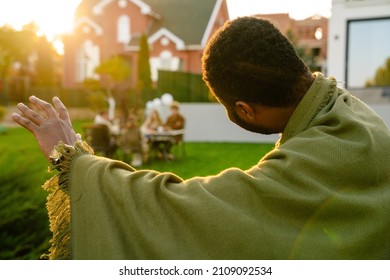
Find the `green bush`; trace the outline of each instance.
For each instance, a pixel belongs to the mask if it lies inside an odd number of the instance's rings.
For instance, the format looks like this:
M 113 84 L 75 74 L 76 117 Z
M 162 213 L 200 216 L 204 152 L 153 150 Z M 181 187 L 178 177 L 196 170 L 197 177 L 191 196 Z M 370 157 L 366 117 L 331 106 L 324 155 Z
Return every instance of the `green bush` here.
M 216 102 L 215 98 L 213 97 L 205 83 L 202 79 L 201 74 L 197 74 L 185 72 L 175 71 L 164 71 L 160 70 L 158 74 L 157 90 L 160 95 L 164 93 L 169 93 L 173 95 L 174 99 L 180 102 Z

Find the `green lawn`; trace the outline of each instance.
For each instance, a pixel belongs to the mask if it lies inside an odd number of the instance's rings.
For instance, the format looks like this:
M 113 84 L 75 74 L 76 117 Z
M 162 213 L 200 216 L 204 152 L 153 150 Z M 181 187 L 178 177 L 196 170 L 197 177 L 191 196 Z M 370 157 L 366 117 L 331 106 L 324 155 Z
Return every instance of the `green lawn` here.
M 48 227 L 47 213 L 45 207 L 46 192 L 41 189 L 42 183 L 54 174 L 47 172 L 48 163 L 41 153 L 33 136 L 22 128 L 9 128 L 6 133 L 0 135 L 0 149 L 1 153 L 0 166 L 0 259 L 36 259 L 47 250 L 49 240 L 51 236 Z M 159 161 L 152 161 L 141 168 L 172 172 L 185 179 L 195 176 L 202 176 L 213 175 L 229 167 L 235 167 L 246 169 L 256 164 L 263 155 L 272 149 L 273 145 L 266 144 L 216 143 L 185 143 L 186 157 L 178 156 L 177 160 L 171 162 Z M 82 122 L 76 122 L 75 127 L 76 131 L 80 132 Z
M 269 144 L 231 143 L 185 143 L 185 149 L 186 153 L 184 157 L 181 154 L 180 147 L 176 147 L 173 151 L 177 157 L 176 161 L 169 162 L 152 160 L 152 161 L 143 167 L 160 171 L 169 171 L 174 173 L 185 179 L 197 176 L 201 176 L 214 175 L 227 168 L 232 167 L 237 167 L 243 169 L 249 168 L 256 164 L 262 156 L 270 150 L 274 146 Z

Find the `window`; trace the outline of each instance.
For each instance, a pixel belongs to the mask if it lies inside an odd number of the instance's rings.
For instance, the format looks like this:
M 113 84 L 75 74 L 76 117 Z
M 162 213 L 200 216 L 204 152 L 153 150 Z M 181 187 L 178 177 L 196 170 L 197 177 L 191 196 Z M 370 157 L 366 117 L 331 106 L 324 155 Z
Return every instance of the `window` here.
M 154 57 L 150 59 L 152 79 L 153 81 L 157 81 L 158 77 L 158 70 L 178 71 L 181 68 L 180 65 L 181 62 L 179 57 L 174 57 L 170 51 L 165 50 L 161 52 L 159 57 Z
M 130 27 L 130 19 L 127 15 L 123 15 L 119 17 L 117 23 L 117 42 L 120 43 L 127 44 L 129 43 L 131 38 Z
M 160 69 L 165 70 L 178 70 L 176 69 L 172 69 L 170 68 L 175 68 L 172 64 L 172 53 L 168 51 L 163 51 L 162 53 L 161 51 L 160 58 L 161 65 Z
M 347 22 L 347 41 L 346 82 L 348 88 L 362 88 L 372 86 L 390 86 L 390 18 L 379 18 L 375 19 L 353 20 Z
M 97 74 L 94 72 L 95 68 L 99 65 L 100 58 L 99 49 L 99 45 L 94 45 L 92 41 L 86 40 L 79 51 L 77 56 L 76 67 L 76 81 L 83 82 L 87 78 L 97 78 Z
M 321 27 L 317 27 L 315 31 L 314 36 L 316 39 L 317 40 L 321 40 L 323 37 L 323 31 Z

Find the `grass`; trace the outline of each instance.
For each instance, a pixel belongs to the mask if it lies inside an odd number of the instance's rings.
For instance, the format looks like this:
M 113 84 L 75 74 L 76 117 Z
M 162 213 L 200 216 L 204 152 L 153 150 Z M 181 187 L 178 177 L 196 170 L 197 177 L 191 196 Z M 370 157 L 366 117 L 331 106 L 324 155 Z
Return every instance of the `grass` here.
M 50 238 L 50 232 L 48 228 L 48 224 L 47 213 L 45 207 L 45 200 L 46 194 L 40 186 L 50 175 L 47 171 L 47 162 L 41 154 L 39 149 L 32 135 L 20 128 L 16 129 L 8 129 L 6 135 L 0 135 L 0 169 L 1 167 L 0 179 L 0 259 L 36 259 L 47 250 L 48 242 Z
M 0 134 L 0 171 L 0 259 L 38 259 L 48 248 L 51 235 L 49 231 L 47 215 L 45 205 L 46 193 L 41 187 L 42 183 L 54 174 L 47 172 L 48 163 L 41 153 L 39 148 L 33 136 L 23 128 L 9 128 L 5 134 Z M 214 143 L 185 143 L 186 157 L 178 156 L 177 160 L 170 162 L 154 160 L 140 168 L 151 169 L 163 172 L 172 172 L 185 179 L 195 176 L 201 176 L 214 175 L 227 168 L 234 167 L 246 169 L 256 164 L 262 156 L 274 146 L 269 144 Z M 82 122 L 75 122 L 75 131 L 81 132 Z M 180 155 L 179 151 L 173 151 Z
M 237 167 L 243 169 L 248 169 L 257 163 L 262 156 L 270 150 L 274 146 L 269 144 L 237 143 L 186 143 L 185 146 L 186 155 L 181 157 L 180 147 L 176 147 L 173 151 L 177 157 L 176 161 L 169 162 L 152 160 L 151 163 L 146 164 L 144 168 L 152 169 L 160 171 L 167 171 L 172 172 L 186 179 L 196 176 L 201 176 L 214 175 L 227 168 L 232 167 Z

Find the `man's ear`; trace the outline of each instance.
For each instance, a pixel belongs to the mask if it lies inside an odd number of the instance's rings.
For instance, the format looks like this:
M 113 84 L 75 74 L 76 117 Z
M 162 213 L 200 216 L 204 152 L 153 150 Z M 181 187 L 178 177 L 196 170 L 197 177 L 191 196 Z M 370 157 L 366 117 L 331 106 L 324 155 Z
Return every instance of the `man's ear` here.
M 249 104 L 243 101 L 238 101 L 235 103 L 235 107 L 236 111 L 240 118 L 248 122 L 253 122 L 255 119 L 255 111 L 253 107 Z

